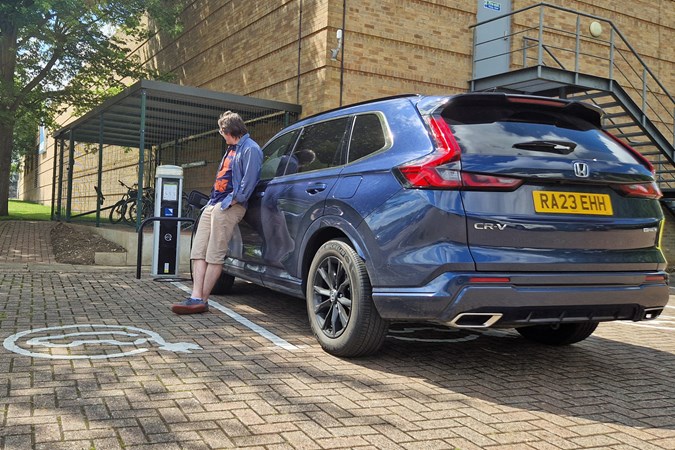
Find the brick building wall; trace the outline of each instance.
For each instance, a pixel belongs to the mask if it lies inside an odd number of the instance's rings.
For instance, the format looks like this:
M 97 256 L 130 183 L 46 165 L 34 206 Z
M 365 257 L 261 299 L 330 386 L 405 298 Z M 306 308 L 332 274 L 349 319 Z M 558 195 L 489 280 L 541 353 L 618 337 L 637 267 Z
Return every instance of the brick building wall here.
M 472 24 L 476 23 L 478 1 L 454 0 L 409 0 L 405 2 L 390 0 L 288 0 L 257 2 L 234 0 L 196 0 L 185 12 L 186 31 L 174 41 L 160 35 L 144 44 L 140 49 L 148 63 L 166 72 L 175 73 L 178 83 L 246 95 L 302 104 L 305 116 L 340 105 L 340 75 L 342 70 L 342 103 L 347 104 L 381 96 L 410 92 L 430 94 L 467 91 L 472 69 Z M 637 0 L 626 5 L 608 0 L 565 1 L 557 0 L 549 3 L 603 17 L 613 22 L 671 92 L 675 91 L 675 48 L 670 44 L 675 38 L 675 2 L 671 0 Z M 345 24 L 344 47 L 336 62 L 330 59 L 330 49 L 338 45 L 334 32 L 343 25 L 343 11 Z M 533 5 L 533 0 L 513 0 L 513 10 Z M 590 72 L 603 69 L 597 61 L 588 61 L 584 69 Z M 561 14 L 559 28 L 569 28 L 569 18 Z M 514 21 L 514 29 L 533 25 Z

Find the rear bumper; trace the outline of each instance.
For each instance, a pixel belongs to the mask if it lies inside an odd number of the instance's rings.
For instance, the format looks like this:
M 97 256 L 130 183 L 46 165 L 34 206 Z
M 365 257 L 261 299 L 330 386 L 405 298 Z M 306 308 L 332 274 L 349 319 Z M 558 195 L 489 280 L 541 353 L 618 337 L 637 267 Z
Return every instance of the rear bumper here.
M 598 273 L 482 273 L 445 273 L 423 287 L 373 288 L 373 299 L 380 316 L 390 320 L 406 320 L 438 322 L 453 326 L 479 328 L 493 327 L 500 328 L 572 322 L 624 320 L 640 321 L 656 318 L 668 302 L 669 293 L 666 272 L 650 272 Z

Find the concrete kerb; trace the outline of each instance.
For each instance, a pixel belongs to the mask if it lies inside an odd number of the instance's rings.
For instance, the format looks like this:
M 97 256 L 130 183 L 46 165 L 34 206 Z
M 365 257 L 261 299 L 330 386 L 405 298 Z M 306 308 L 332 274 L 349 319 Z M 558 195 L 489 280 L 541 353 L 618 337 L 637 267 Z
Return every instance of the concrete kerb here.
M 0 271 L 6 272 L 11 271 L 23 271 L 40 273 L 57 272 L 69 273 L 86 272 L 99 272 L 103 271 L 118 272 L 132 272 L 132 268 L 127 266 L 115 266 L 93 265 L 84 265 L 57 263 L 6 263 L 0 262 Z

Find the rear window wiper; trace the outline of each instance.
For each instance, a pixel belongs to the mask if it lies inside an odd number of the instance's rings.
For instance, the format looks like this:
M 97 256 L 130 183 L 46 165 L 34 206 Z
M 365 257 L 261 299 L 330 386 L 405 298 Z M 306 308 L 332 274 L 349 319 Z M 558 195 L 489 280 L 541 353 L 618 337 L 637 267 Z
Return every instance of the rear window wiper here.
M 574 151 L 577 145 L 576 143 L 568 141 L 546 140 L 534 140 L 532 141 L 522 142 L 513 144 L 513 148 L 536 151 L 541 151 L 562 154 L 566 155 Z

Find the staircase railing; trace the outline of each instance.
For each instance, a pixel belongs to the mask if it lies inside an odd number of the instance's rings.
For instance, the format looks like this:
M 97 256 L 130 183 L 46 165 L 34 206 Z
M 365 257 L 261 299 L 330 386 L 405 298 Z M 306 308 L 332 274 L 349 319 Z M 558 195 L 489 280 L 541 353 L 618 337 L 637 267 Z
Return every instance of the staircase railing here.
M 624 89 L 641 109 L 641 121 L 651 120 L 665 138 L 675 146 L 675 100 L 638 53 L 612 21 L 601 17 L 546 3 L 540 3 L 474 24 L 474 55 L 481 54 L 477 49 L 496 40 L 477 41 L 477 31 L 482 27 L 495 26 L 494 22 L 509 17 L 511 24 L 511 32 L 500 38 L 510 40 L 510 71 L 535 66 L 554 66 L 579 74 L 593 75 L 615 81 Z M 474 80 L 476 64 L 504 57 L 504 52 L 474 60 Z

